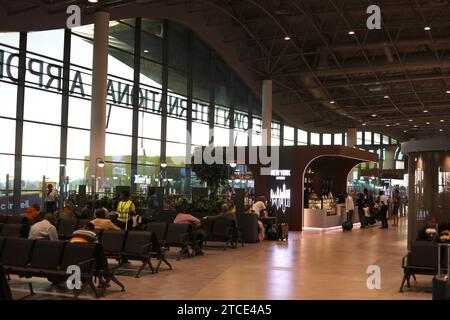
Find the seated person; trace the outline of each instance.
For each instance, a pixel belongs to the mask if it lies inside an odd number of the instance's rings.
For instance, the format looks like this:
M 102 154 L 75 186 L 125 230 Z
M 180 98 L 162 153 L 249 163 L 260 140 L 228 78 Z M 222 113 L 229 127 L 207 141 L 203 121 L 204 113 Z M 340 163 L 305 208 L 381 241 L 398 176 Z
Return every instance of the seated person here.
M 218 215 L 210 216 L 205 216 L 204 219 L 211 219 L 211 220 L 223 218 L 232 220 L 236 222 L 236 220 L 235 216 L 230 210 L 229 204 L 225 203 L 221 205 L 220 212 Z
M 95 219 L 89 222 L 94 225 L 95 229 L 100 230 L 121 230 L 120 228 L 115 225 L 114 224 L 111 220 L 106 218 L 105 210 L 101 209 L 97 209 L 95 212 Z
M 257 201 L 253 204 L 252 209 L 252 211 L 262 218 L 267 217 L 267 213 L 266 198 L 262 195 L 257 197 Z M 265 237 L 265 228 L 263 224 L 259 219 L 258 221 L 258 228 L 259 232 L 258 235 L 258 239 L 261 243 Z
M 73 219 L 77 217 L 77 212 L 75 204 L 72 200 L 68 200 L 66 205 L 63 209 L 59 214 L 59 218 L 64 219 Z
M 90 243 L 97 242 L 97 236 L 95 232 L 94 233 L 95 228 L 93 224 L 89 222 L 82 228 L 82 229 L 74 231 L 70 240 L 71 243 Z
M 201 222 L 199 219 L 188 213 L 186 211 L 184 208 L 179 208 L 180 213 L 178 213 L 173 222 L 174 223 L 182 223 L 180 224 L 187 223 L 192 224 L 194 227 L 194 232 L 193 236 L 195 240 L 196 246 L 197 247 L 193 250 L 195 251 L 195 255 L 202 255 L 203 244 L 206 238 L 205 230 L 201 230 L 197 229 L 201 226 Z
M 94 214 L 94 203 L 91 201 L 87 201 L 86 205 L 85 206 L 81 211 L 82 212 L 77 213 L 76 217 L 79 219 L 89 219 L 93 218 Z
M 429 241 L 433 240 L 436 235 L 438 231 L 437 219 L 434 217 L 432 217 L 428 222 L 426 226 L 423 228 L 422 229 L 419 234 L 419 240 L 429 240 Z
M 25 218 L 26 218 L 29 225 L 33 225 L 34 223 L 38 221 L 39 216 L 40 212 L 40 206 L 37 204 L 33 204 L 32 206 L 26 209 Z
M 58 234 L 55 226 L 56 220 L 53 214 L 47 213 L 44 217 L 42 221 L 38 222 L 31 226 L 28 238 L 34 240 L 54 240 L 54 241 L 58 240 Z

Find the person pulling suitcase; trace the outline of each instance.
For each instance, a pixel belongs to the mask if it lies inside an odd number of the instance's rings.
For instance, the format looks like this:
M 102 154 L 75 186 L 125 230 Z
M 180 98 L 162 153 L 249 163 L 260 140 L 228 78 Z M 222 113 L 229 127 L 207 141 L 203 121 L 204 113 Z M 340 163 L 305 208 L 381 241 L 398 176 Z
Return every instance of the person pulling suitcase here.
M 353 199 L 346 191 L 345 196 L 345 206 L 346 216 L 346 220 L 342 225 L 343 230 L 352 230 L 353 226 L 353 220 L 354 204 Z

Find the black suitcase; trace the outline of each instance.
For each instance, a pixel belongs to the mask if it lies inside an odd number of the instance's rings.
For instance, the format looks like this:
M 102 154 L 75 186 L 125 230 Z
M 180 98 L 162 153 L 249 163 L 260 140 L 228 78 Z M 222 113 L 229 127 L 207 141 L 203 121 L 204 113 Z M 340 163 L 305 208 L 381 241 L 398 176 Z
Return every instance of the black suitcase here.
M 440 243 L 438 246 L 438 274 L 433 277 L 432 284 L 432 300 L 450 300 L 450 281 L 449 283 L 448 278 L 450 267 L 450 245 L 446 243 Z M 447 248 L 447 273 L 445 277 L 441 271 L 441 248 L 445 248 L 443 247 Z
M 278 233 L 278 240 L 283 241 L 287 241 L 288 239 L 288 234 L 289 228 L 287 223 L 279 223 L 277 227 Z
M 353 223 L 350 221 L 344 221 L 346 222 L 342 223 L 342 228 L 344 231 L 348 231 L 352 230 L 353 226 Z

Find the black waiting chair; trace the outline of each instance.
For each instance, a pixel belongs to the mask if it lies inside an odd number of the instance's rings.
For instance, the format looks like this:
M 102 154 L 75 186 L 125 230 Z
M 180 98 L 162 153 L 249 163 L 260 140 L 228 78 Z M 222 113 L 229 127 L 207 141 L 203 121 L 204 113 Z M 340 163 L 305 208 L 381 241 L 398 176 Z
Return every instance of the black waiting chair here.
M 79 219 L 78 222 L 77 229 L 81 229 L 82 228 L 88 223 L 92 220 L 90 219 Z
M 207 238 L 210 241 L 220 241 L 225 243 L 223 248 L 225 251 L 229 243 L 231 247 L 236 247 L 234 243 L 234 235 L 236 231 L 236 226 L 234 220 L 222 218 L 217 218 L 219 219 L 214 219 L 214 222 L 212 226 L 212 230 L 209 234 Z
M 34 246 L 31 256 L 30 262 L 27 273 L 33 276 L 38 276 L 50 271 L 56 272 L 58 268 L 66 242 L 62 241 L 40 240 L 36 240 Z
M 425 241 L 413 241 L 411 244 L 410 250 L 406 256 L 404 256 L 402 260 L 403 276 L 399 292 L 403 292 L 405 282 L 410 289 L 410 281 L 411 276 L 415 281 L 416 279 L 415 274 L 428 275 L 433 275 L 437 274 L 438 266 L 438 243 Z
M 190 258 L 191 254 L 189 250 L 189 246 L 193 244 L 191 242 L 193 229 L 191 224 L 186 223 L 180 224 L 182 223 L 173 223 L 168 225 L 167 234 L 165 240 L 160 243 L 169 249 L 172 247 L 179 247 L 180 249 L 179 253 L 176 260 L 180 260 L 181 256 L 185 253 Z
M 1 256 L 3 251 L 4 245 L 6 241 L 6 237 L 4 237 L 0 236 L 0 258 Z
M 121 287 L 121 291 L 125 291 L 124 285 L 116 278 L 115 274 L 115 270 L 110 268 L 107 258 L 104 252 L 102 244 L 98 244 L 97 248 L 96 259 L 96 264 L 94 274 L 95 278 L 99 279 L 99 286 L 101 289 L 101 295 L 103 296 L 111 281 L 115 283 Z
M 88 284 L 98 299 L 101 295 L 96 288 L 93 279 L 95 269 L 96 255 L 98 243 L 67 243 L 64 248 L 59 271 L 55 272 L 55 275 L 68 277 L 67 270 L 69 266 L 75 265 L 79 267 L 81 272 L 81 278 L 82 284 L 80 289 L 75 290 L 75 298 L 77 298 Z
M 119 261 L 122 257 L 122 251 L 124 246 L 126 235 L 126 231 L 104 230 L 101 235 L 101 242 L 105 256 L 108 258 L 119 259 Z
M 23 235 L 23 227 L 25 227 L 21 224 L 4 224 L 1 229 L 0 232 L 0 236 L 7 237 L 22 237 Z
M 0 215 L 0 224 L 6 223 L 6 222 L 8 218 L 8 216 L 6 215 L 2 215 L 4 214 Z
M 60 239 L 65 240 L 70 238 L 73 232 L 77 230 L 79 221 L 78 219 L 60 219 L 57 225 L 57 229 Z
M 149 231 L 155 234 L 158 240 L 158 241 L 163 242 L 166 238 L 168 226 L 168 224 L 164 222 L 151 222 L 146 225 L 146 231 Z
M 156 271 L 151 263 L 151 253 L 152 237 L 152 233 L 147 231 L 129 231 L 126 236 L 125 243 L 122 254 L 122 258 L 129 260 L 139 260 L 143 262 L 139 269 L 135 277 L 138 278 L 143 269 L 148 265 L 153 274 Z
M 7 277 L 7 275 L 3 267 L 0 264 L 0 301 L 8 301 L 13 300 L 12 294 L 11 291 Z
M 3 223 L 0 223 L 0 232 L 1 234 L 1 230 L 3 226 Z

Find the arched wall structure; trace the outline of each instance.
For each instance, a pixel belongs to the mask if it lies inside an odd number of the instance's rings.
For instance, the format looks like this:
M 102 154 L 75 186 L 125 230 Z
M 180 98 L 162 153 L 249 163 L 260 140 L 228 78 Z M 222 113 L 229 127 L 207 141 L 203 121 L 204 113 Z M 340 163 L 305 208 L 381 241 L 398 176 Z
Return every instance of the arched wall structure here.
M 336 189 L 342 191 L 346 190 L 348 174 L 353 167 L 363 162 L 377 162 L 379 158 L 377 154 L 341 146 L 286 146 L 282 147 L 274 147 L 278 151 L 271 154 L 278 154 L 279 157 L 278 168 L 272 168 L 281 172 L 276 171 L 271 175 L 261 175 L 261 168 L 265 167 L 264 163 L 261 163 L 261 157 L 258 157 L 258 163 L 250 163 L 248 153 L 259 154 L 261 147 L 245 147 L 246 157 L 246 163 L 241 163 L 248 165 L 253 174 L 255 183 L 255 194 L 265 195 L 269 202 L 272 194 L 282 193 L 277 196 L 289 204 L 284 213 L 280 205 L 277 209 L 277 215 L 279 222 L 285 222 L 289 223 L 289 229 L 295 231 L 301 231 L 303 227 L 304 189 L 304 178 L 306 169 L 315 161 L 324 161 L 324 171 L 335 171 L 334 175 L 336 180 Z M 283 180 L 277 179 L 277 176 L 283 176 Z M 289 200 L 283 197 L 288 194 Z M 240 165 L 239 160 L 235 158 Z

